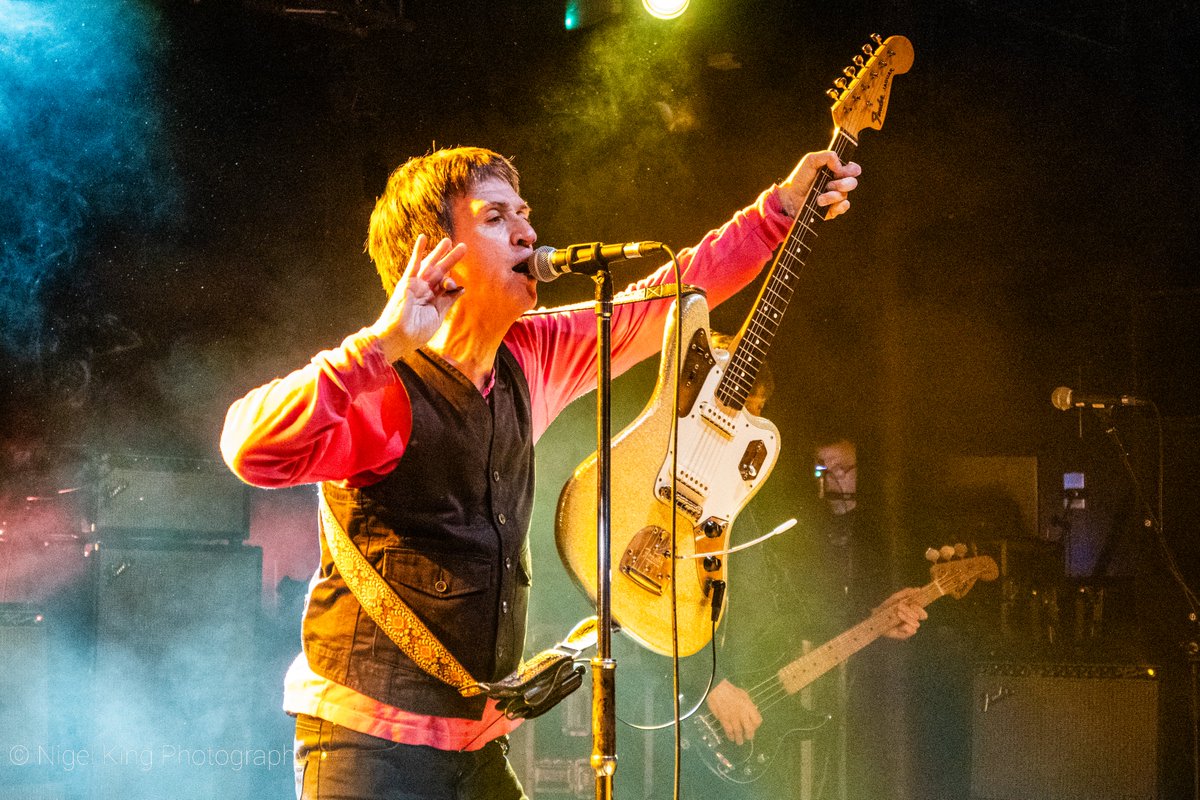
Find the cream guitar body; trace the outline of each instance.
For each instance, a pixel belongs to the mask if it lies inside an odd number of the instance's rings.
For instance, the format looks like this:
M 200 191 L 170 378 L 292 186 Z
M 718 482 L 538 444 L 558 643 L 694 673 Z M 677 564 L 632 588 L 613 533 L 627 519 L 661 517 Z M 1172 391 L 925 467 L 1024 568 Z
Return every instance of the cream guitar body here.
M 764 483 L 779 453 L 779 433 L 771 422 L 723 404 L 715 394 L 731 356 L 708 345 L 708 307 L 700 294 L 685 295 L 681 322 L 684 346 L 682 369 L 675 369 L 675 325 L 669 324 L 665 331 L 662 363 L 654 393 L 642 413 L 614 439 L 611 456 L 612 492 L 611 519 L 612 613 L 627 634 L 649 649 L 664 654 L 671 653 L 671 525 L 674 516 L 678 546 L 675 585 L 678 608 L 679 649 L 682 656 L 697 652 L 710 640 L 713 626 L 711 604 L 714 581 L 727 581 L 725 559 L 717 555 L 706 560 L 702 555 L 726 549 L 732 520 Z M 596 594 L 596 462 L 595 453 L 579 466 L 560 494 L 556 520 L 556 538 L 560 555 L 575 579 L 594 601 Z M 679 377 L 677 492 L 673 510 L 671 432 L 677 373 Z

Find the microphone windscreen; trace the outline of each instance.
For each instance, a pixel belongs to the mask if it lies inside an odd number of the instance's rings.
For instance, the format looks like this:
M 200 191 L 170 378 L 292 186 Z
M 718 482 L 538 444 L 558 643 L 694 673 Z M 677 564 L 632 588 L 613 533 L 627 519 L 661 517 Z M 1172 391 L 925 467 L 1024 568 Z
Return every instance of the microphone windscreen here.
M 554 268 L 551 262 L 551 258 L 556 251 L 554 247 L 548 246 L 542 246 L 535 250 L 529 262 L 530 272 L 538 282 L 549 282 L 554 280 L 562 274 Z
M 1064 411 L 1071 410 L 1073 406 L 1072 401 L 1072 390 L 1064 386 L 1059 386 L 1053 392 L 1051 398 L 1052 405 L 1056 408 Z

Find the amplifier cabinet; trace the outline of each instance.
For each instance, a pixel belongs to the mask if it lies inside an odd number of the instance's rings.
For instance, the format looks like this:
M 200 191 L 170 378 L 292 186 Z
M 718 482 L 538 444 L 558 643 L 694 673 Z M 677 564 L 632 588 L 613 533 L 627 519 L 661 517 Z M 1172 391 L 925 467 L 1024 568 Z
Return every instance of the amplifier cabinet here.
M 43 615 L 31 605 L 0 603 L 0 773 L 6 766 L 12 766 L 14 752 L 36 753 L 39 747 L 45 748 L 48 743 L 49 700 L 50 694 L 48 677 L 50 664 L 46 625 Z
M 238 783 L 248 779 L 249 769 L 230 769 L 231 759 L 258 746 L 253 721 L 257 667 L 254 659 L 261 592 L 261 549 L 240 545 L 152 546 L 145 542 L 126 546 L 100 545 L 96 552 L 95 623 L 91 753 L 100 754 L 89 772 L 93 779 L 93 800 L 205 800 L 254 796 Z
M 1155 669 L 1149 666 L 1060 664 L 987 664 L 976 667 L 973 676 L 970 795 L 973 800 L 1153 800 L 1157 797 L 1159 692 Z
M 150 538 L 177 537 L 201 540 L 245 540 L 249 534 L 249 494 L 246 486 L 221 464 L 214 462 L 140 456 L 109 460 L 100 483 L 96 521 L 98 531 L 102 538 L 117 536 Z

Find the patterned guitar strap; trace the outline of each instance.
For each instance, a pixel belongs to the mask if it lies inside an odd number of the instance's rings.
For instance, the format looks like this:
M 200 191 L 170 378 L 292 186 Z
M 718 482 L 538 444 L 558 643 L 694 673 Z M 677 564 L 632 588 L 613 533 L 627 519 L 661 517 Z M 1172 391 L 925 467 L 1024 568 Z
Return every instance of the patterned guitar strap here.
M 484 694 L 488 687 L 478 683 L 364 557 L 333 513 L 322 491 L 320 497 L 320 512 L 322 532 L 336 566 L 347 586 L 376 625 L 422 670 L 454 688 L 465 698 Z

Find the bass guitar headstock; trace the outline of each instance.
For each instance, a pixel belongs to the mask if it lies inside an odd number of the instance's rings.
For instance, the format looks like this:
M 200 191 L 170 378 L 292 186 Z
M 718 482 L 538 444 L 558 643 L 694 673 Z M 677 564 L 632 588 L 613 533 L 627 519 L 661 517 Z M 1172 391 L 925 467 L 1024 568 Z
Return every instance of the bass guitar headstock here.
M 943 594 L 948 594 L 958 599 L 964 597 L 978 580 L 987 581 L 995 580 L 1000 573 L 994 558 L 987 556 L 965 557 L 968 551 L 966 545 L 958 544 L 953 546 L 946 545 L 939 549 L 929 548 L 925 554 L 926 559 L 935 562 L 930 570 L 933 581 Z
M 826 92 L 834 101 L 831 111 L 835 126 L 856 140 L 863 128 L 881 129 L 885 117 L 894 76 L 908 71 L 912 66 L 914 54 L 911 42 L 903 36 L 891 36 L 884 40 L 877 34 L 872 34 L 873 44 L 863 45 L 863 54 L 854 57 L 852 64 L 843 70 L 844 76 L 835 80 L 835 87 Z

